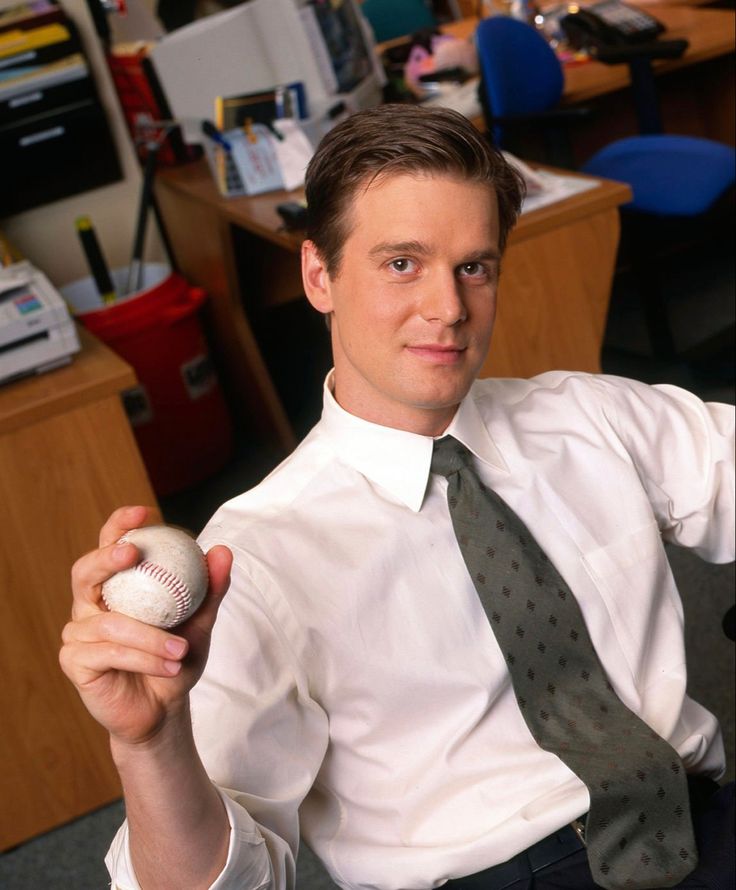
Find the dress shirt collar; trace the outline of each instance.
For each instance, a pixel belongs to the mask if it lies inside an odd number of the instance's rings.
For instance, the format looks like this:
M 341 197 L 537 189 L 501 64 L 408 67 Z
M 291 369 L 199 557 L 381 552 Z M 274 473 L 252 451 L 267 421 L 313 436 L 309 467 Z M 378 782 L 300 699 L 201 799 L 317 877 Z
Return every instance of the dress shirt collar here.
M 324 388 L 324 403 L 321 424 L 339 458 L 371 481 L 385 489 L 415 512 L 421 508 L 428 482 L 432 456 L 433 438 L 373 423 L 351 414 L 339 406 L 333 395 L 333 370 L 326 377 Z M 503 472 L 508 472 L 508 467 L 480 415 L 471 391 L 461 403 L 452 421 L 443 435 L 452 435 L 466 446 L 478 459 Z

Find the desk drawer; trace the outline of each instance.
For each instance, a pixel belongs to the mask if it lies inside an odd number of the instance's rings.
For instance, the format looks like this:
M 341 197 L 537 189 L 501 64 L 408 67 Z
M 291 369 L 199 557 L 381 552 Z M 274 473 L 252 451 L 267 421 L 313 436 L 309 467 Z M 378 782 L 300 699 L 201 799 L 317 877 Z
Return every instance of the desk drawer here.
M 94 99 L 67 106 L 52 113 L 34 116 L 17 123 L 0 127 L 0 154 L 12 175 L 7 176 L 0 194 L 0 216 L 12 214 L 122 179 L 121 170 L 106 118 L 100 105 Z

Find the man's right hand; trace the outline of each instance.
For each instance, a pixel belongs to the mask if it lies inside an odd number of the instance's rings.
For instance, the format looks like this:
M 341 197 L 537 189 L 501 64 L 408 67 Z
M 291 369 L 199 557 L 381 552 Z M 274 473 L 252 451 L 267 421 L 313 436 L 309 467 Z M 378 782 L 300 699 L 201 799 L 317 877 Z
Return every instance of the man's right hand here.
M 126 531 L 148 524 L 152 516 L 146 507 L 126 507 L 116 511 L 101 529 L 98 548 L 80 558 L 72 569 L 73 606 L 71 619 L 62 633 L 63 644 L 59 657 L 62 668 L 77 689 L 87 709 L 120 746 L 134 746 L 153 741 L 170 718 L 187 709 L 189 692 L 201 675 L 208 655 L 211 632 L 221 600 L 227 590 L 232 556 L 226 547 L 214 546 L 207 555 L 210 578 L 209 591 L 200 609 L 173 633 L 143 623 L 122 614 L 108 611 L 101 596 L 101 586 L 108 577 L 135 564 L 139 554 L 132 544 L 117 544 L 119 539 Z

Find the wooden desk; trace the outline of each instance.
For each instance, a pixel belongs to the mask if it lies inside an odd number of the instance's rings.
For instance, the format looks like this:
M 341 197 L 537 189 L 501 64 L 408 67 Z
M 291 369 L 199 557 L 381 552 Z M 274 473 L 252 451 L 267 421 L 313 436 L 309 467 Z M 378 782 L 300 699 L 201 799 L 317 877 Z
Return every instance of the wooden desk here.
M 686 38 L 690 45 L 679 59 L 657 60 L 654 65 L 656 71 L 661 75 L 687 68 L 734 53 L 736 42 L 734 31 L 736 16 L 733 10 L 700 8 L 688 6 L 642 6 L 664 24 L 667 30 L 661 37 L 668 40 Z M 629 86 L 630 80 L 627 65 L 605 65 L 596 61 L 590 61 L 585 64 L 565 67 L 565 79 L 564 100 L 566 104 L 583 103 L 600 96 Z
M 137 381 L 131 368 L 87 332 L 81 331 L 83 350 L 67 367 L 0 387 L 0 502 L 3 506 L 3 544 L 0 565 L 0 653 L 2 731 L 0 735 L 0 800 L 0 851 L 120 797 L 121 791 L 109 752 L 107 735 L 90 717 L 57 663 L 61 632 L 70 615 L 71 601 L 69 574 L 73 560 L 96 545 L 99 528 L 114 508 L 126 503 L 157 503 L 118 393 Z
M 160 171 L 155 193 L 182 273 L 207 290 L 216 350 L 237 396 L 235 409 L 244 404 L 266 440 L 289 452 L 296 439 L 254 335 L 249 313 L 266 305 L 303 298 L 298 255 L 301 237 L 279 231 L 280 220 L 274 206 L 294 194 L 274 193 L 256 197 L 222 198 L 217 192 L 205 162 Z M 528 376 L 553 368 L 600 371 L 600 355 L 619 234 L 618 206 L 631 198 L 627 186 L 607 181 L 589 191 L 542 209 L 524 215 L 510 237 L 504 262 L 499 297 L 500 307 L 491 352 L 480 376 Z M 247 267 L 247 280 L 239 281 L 233 247 L 232 227 L 240 232 L 241 267 Z
M 733 10 L 701 8 L 684 5 L 643 5 L 666 26 L 665 39 L 686 38 L 690 45 L 681 58 L 654 62 L 659 79 L 659 94 L 664 128 L 668 132 L 708 137 L 732 144 L 736 143 L 736 91 L 734 87 L 734 51 L 736 47 L 736 14 Z M 564 105 L 594 104 L 597 112 L 589 124 L 577 127 L 577 159 L 581 161 L 610 140 L 637 132 L 631 97 L 625 92 L 631 83 L 627 65 L 606 65 L 593 60 L 580 64 L 565 66 Z M 462 38 L 471 38 L 477 25 L 477 19 L 469 18 L 442 26 L 446 33 Z M 481 129 L 484 123 L 479 118 L 476 123 Z

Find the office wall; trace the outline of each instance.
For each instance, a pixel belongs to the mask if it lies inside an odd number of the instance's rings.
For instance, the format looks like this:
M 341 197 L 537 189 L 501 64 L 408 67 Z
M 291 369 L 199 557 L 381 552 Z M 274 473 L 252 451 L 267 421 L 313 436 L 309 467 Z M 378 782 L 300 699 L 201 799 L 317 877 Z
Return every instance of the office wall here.
M 114 268 L 128 264 L 132 247 L 141 177 L 139 167 L 85 0 L 64 0 L 63 5 L 68 14 L 78 26 L 118 150 L 124 177 L 120 182 L 58 201 L 0 220 L 0 229 L 27 258 L 45 272 L 56 286 L 89 274 L 79 245 L 74 223 L 77 216 L 87 213 L 92 219 L 110 266 Z M 162 261 L 164 254 L 152 215 L 148 227 L 145 257 L 147 261 Z M 80 146 L 80 163 L 84 163 L 84 152 L 94 151 L 94 146 Z

